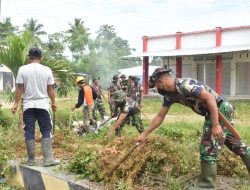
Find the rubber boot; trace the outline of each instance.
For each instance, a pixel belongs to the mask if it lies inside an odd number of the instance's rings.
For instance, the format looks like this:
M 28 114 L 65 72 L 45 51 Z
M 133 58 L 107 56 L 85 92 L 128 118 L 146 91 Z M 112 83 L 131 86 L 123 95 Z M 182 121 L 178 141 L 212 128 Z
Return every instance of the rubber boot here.
M 87 134 L 90 133 L 90 127 L 91 126 L 88 125 L 84 126 L 84 130 L 85 130 Z
M 43 165 L 46 167 L 53 166 L 60 164 L 61 163 L 57 160 L 54 160 L 52 154 L 52 139 L 50 138 L 42 138 L 41 142 L 43 157 L 44 155 L 44 161 Z
M 246 155 L 241 157 L 241 158 L 247 169 L 249 176 L 248 175 L 249 184 L 250 182 L 250 154 L 248 154 Z
M 28 157 L 28 159 L 26 163 L 27 165 L 32 166 L 34 165 L 35 161 L 34 156 L 35 158 L 35 141 L 33 138 L 32 140 L 28 140 L 24 141 L 26 142 L 26 149 Z
M 4 175 L 2 175 L 4 174 L 0 175 L 0 184 L 2 184 L 6 183 L 6 179 Z M 4 170 L 2 165 L 0 165 L 0 173 L 3 173 L 3 169 Z
M 212 164 L 204 163 L 206 162 L 201 162 L 201 171 L 198 182 L 197 183 L 195 186 L 196 187 L 190 187 L 189 190 L 197 190 L 201 189 L 212 190 L 216 190 L 216 181 L 217 169 L 217 165 L 216 163 Z

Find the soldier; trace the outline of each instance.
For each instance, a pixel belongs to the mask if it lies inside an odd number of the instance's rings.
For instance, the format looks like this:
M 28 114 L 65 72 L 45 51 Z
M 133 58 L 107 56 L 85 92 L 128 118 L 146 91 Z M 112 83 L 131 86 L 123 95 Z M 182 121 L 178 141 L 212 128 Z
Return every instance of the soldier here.
M 125 74 L 121 74 L 119 82 L 119 88 L 121 89 L 126 87 L 127 90 L 128 80 L 126 78 Z
M 246 144 L 244 143 L 242 139 L 237 138 L 232 129 L 231 130 L 226 127 L 225 123 L 218 119 L 223 114 L 233 126 L 234 114 L 233 106 L 223 97 L 218 95 L 215 91 L 205 84 L 194 79 L 186 78 L 173 78 L 168 69 L 162 68 L 157 68 L 150 78 L 149 85 L 151 88 L 156 87 L 159 93 L 164 97 L 164 101 L 159 113 L 155 116 L 150 125 L 136 140 L 137 143 L 144 142 L 149 134 L 162 123 L 169 110 L 174 103 L 178 103 L 188 107 L 198 114 L 204 116 L 205 120 L 203 127 L 203 133 L 200 144 L 200 155 L 201 173 L 196 187 L 192 187 L 191 189 L 216 189 L 217 161 L 217 157 L 221 151 L 221 149 L 224 144 L 233 152 L 237 155 L 240 156 L 246 167 L 250 175 L 250 150 Z
M 126 96 L 126 89 L 125 87 L 121 90 L 119 90 L 114 93 L 115 107 L 115 109 L 120 109 L 120 113 L 115 123 L 108 133 L 107 137 L 111 137 L 115 129 L 115 132 L 116 136 L 120 136 L 121 131 L 126 122 L 126 120 L 128 117 L 132 117 L 133 121 L 134 119 L 135 126 L 138 132 L 141 133 L 144 131 L 144 127 L 140 116 L 140 110 L 139 106 L 137 102 L 132 100 L 131 98 Z
M 133 88 L 134 88 L 134 76 L 131 76 L 131 74 L 128 78 L 128 83 L 127 96 L 130 97 L 131 97 Z
M 93 116 L 94 119 L 97 120 L 97 110 L 98 110 L 100 114 L 102 119 L 104 119 L 104 116 L 106 116 L 106 113 L 102 98 L 106 99 L 105 98 L 105 97 L 103 93 L 101 85 L 99 83 L 99 79 L 101 78 L 97 77 L 94 77 L 93 80 L 93 82 L 91 86 L 92 88 L 96 93 L 96 98 L 94 102 L 94 109 L 92 110 Z
M 118 114 L 116 113 L 115 112 L 115 106 L 113 96 L 115 91 L 116 92 L 118 89 L 119 91 L 118 80 L 118 75 L 114 75 L 113 78 L 113 79 L 111 83 L 108 88 L 108 101 L 110 109 L 111 117 L 114 117 Z
M 141 79 L 136 76 L 135 75 L 133 79 L 134 85 L 131 91 L 131 98 L 134 100 L 141 106 L 141 102 L 142 94 L 143 90 L 141 84 L 140 85 L 139 80 Z

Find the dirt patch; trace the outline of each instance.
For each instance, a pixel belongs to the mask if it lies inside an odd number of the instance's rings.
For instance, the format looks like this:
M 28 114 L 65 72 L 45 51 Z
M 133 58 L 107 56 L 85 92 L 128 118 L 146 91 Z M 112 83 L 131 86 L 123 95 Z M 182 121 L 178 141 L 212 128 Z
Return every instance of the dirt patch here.
M 249 182 L 245 179 L 238 179 L 236 178 L 219 175 L 217 175 L 216 178 L 216 186 L 217 190 L 237 190 L 242 189 L 243 186 L 247 187 Z M 193 184 L 195 184 L 198 179 L 199 175 L 197 174 L 192 174 L 194 175 L 189 175 L 183 176 L 176 180 L 183 181 L 183 189 L 186 190 L 187 190 L 191 187 L 189 186 L 193 186 Z M 243 189 L 245 189 L 244 187 Z M 249 188 L 250 190 L 250 187 Z

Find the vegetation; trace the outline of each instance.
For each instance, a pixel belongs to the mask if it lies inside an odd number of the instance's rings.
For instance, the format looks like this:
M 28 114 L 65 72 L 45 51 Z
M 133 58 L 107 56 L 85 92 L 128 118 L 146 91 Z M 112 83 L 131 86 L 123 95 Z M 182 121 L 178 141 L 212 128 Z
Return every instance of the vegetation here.
M 5 18 L 0 24 L 0 29 L 1 33 L 0 38 L 0 62 L 10 68 L 15 76 L 19 67 L 27 63 L 27 51 L 31 46 L 41 47 L 44 53 L 49 59 L 53 60 L 58 67 L 65 71 L 66 78 L 73 73 L 83 73 L 94 76 L 99 76 L 104 80 L 102 80 L 104 87 L 107 87 L 108 82 L 112 79 L 113 74 L 117 74 L 119 68 L 129 67 L 138 64 L 131 61 L 126 61 L 126 64 L 122 64 L 121 56 L 129 55 L 134 49 L 129 48 L 128 41 L 121 38 L 117 35 L 113 26 L 111 25 L 105 25 L 101 26 L 96 35 L 97 37 L 93 39 L 90 36 L 89 29 L 84 26 L 85 24 L 81 18 L 75 18 L 73 22 L 69 24 L 69 29 L 64 31 L 60 31 L 50 34 L 43 30 L 44 25 L 39 23 L 38 20 L 31 18 L 26 21 L 20 29 L 11 23 L 11 18 Z M 67 84 L 65 85 L 63 80 L 59 89 L 59 95 L 66 94 L 64 91 L 69 91 Z
M 123 130 L 121 138 L 116 138 L 106 139 L 105 136 L 108 130 L 108 126 L 102 128 L 98 134 L 94 133 L 84 136 L 79 136 L 73 132 L 73 129 L 69 119 L 72 115 L 70 109 L 76 100 L 76 91 L 70 91 L 68 99 L 58 98 L 58 111 L 56 115 L 56 126 L 53 147 L 55 157 L 67 161 L 68 164 L 62 165 L 60 169 L 77 173 L 79 178 L 86 178 L 92 181 L 102 183 L 106 189 L 140 189 L 144 188 L 155 189 L 181 189 L 185 182 L 186 176 L 194 176 L 198 174 L 199 170 L 199 159 L 198 146 L 201 133 L 202 119 L 197 118 L 195 114 L 190 110 L 180 105 L 174 105 L 168 116 L 170 118 L 148 138 L 147 143 L 136 148 L 124 162 L 120 164 L 118 168 L 111 173 L 112 169 L 129 151 L 134 146 L 134 141 L 138 134 L 136 129 L 132 126 L 126 125 Z M 1 143 L 1 149 L 0 153 L 3 163 L 10 158 L 26 158 L 25 148 L 23 144 L 22 134 L 18 132 L 16 119 L 12 119 L 8 127 L 2 126 L 0 133 L 4 143 Z M 219 175 L 237 178 L 241 180 L 247 176 L 245 169 L 240 159 L 236 157 L 226 149 L 224 149 L 218 160 Z M 237 129 L 244 139 L 248 145 L 250 141 L 248 132 L 250 128 L 245 105 L 249 105 L 249 102 L 232 102 L 237 106 L 236 113 L 236 122 Z M 161 99 L 155 99 L 154 101 L 145 99 L 143 102 L 143 107 L 142 111 L 150 118 L 146 119 L 143 115 L 145 128 L 147 127 L 152 117 L 158 110 L 161 103 Z M 9 109 L 2 108 L 5 117 L 18 117 L 12 116 Z M 82 114 L 80 109 L 75 112 L 76 116 L 73 120 L 81 118 Z M 37 148 L 37 157 L 41 157 L 41 153 L 39 148 Z M 238 183 L 237 189 L 244 189 L 245 187 Z M 38 133 L 35 141 L 40 142 L 40 137 Z
M 60 169 L 73 172 L 81 177 L 97 182 L 103 182 L 106 189 L 140 189 L 144 188 L 155 189 L 180 189 L 185 183 L 185 179 L 187 175 L 195 176 L 199 171 L 199 160 L 198 145 L 201 134 L 202 118 L 196 116 L 191 110 L 180 105 L 173 105 L 166 119 L 158 129 L 151 135 L 146 143 L 137 147 L 125 161 L 116 169 L 112 171 L 114 167 L 133 147 L 137 132 L 133 126 L 124 127 L 121 138 L 105 139 L 108 126 L 103 127 L 98 134 L 92 133 L 85 136 L 79 136 L 73 131 L 72 121 L 82 118 L 82 110 L 72 113 L 70 109 L 75 103 L 77 94 L 76 90 L 72 90 L 74 73 L 86 73 L 93 76 L 100 76 L 103 87 L 107 87 L 113 75 L 121 68 L 133 66 L 138 64 L 128 61 L 124 65 L 120 57 L 130 54 L 133 49 L 129 46 L 128 42 L 117 35 L 113 26 L 107 25 L 102 25 L 97 32 L 96 38 L 92 38 L 88 28 L 84 27 L 84 21 L 80 18 L 75 18 L 73 22 L 69 24 L 69 29 L 65 31 L 59 31 L 53 34 L 48 34 L 43 29 L 43 25 L 33 18 L 28 19 L 21 29 L 12 25 L 10 18 L 5 18 L 0 24 L 0 62 L 10 68 L 15 77 L 20 66 L 27 63 L 27 53 L 29 48 L 33 46 L 41 47 L 44 53 L 43 63 L 51 68 L 55 76 L 60 81 L 57 91 L 59 95 L 64 95 L 68 98 L 58 98 L 58 110 L 56 114 L 56 124 L 53 147 L 55 157 L 66 160 L 68 164 Z M 1 175 L 8 176 L 7 161 L 26 157 L 22 131 L 18 127 L 18 116 L 10 114 L 10 108 L 0 108 L 0 159 Z M 219 174 L 240 179 L 246 178 L 247 174 L 239 158 L 234 157 L 228 150 L 223 150 L 219 158 Z M 250 127 L 248 114 L 249 102 L 233 102 L 236 108 L 236 121 L 237 129 L 248 144 L 250 143 L 250 136 L 249 132 Z M 146 128 L 152 117 L 158 110 L 162 103 L 159 99 L 143 99 L 142 114 Z M 7 100 L 8 96 L 0 94 L 1 103 Z M 36 141 L 38 145 L 41 139 L 37 129 Z M 36 157 L 41 157 L 41 150 L 37 148 Z M 2 185 L 0 189 L 18 189 Z M 67 50 L 72 54 L 67 56 L 63 53 Z M 159 60 L 155 59 L 152 64 L 158 64 Z M 237 189 L 245 189 L 240 184 Z M 41 36 L 49 38 L 42 41 Z M 106 101 L 105 106 L 109 108 Z

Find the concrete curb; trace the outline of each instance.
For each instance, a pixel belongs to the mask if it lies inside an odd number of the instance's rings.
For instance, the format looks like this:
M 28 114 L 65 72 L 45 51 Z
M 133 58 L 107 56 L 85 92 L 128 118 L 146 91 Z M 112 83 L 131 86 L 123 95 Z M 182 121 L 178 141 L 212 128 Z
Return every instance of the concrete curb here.
M 11 168 L 12 174 L 10 182 L 13 185 L 21 187 L 26 189 L 27 190 L 83 190 L 99 190 L 103 189 L 98 184 L 91 182 L 87 180 L 77 180 L 75 175 L 70 174 L 66 174 L 62 172 L 56 170 L 58 166 L 49 167 L 35 166 L 28 166 L 23 164 L 11 163 Z

